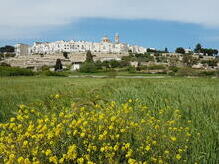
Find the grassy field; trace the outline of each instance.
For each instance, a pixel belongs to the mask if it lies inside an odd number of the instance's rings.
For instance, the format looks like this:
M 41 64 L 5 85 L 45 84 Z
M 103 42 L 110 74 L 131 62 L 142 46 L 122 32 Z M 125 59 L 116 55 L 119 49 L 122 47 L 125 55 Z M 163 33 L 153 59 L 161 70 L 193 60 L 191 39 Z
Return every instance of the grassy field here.
M 189 144 L 190 148 L 185 155 L 186 163 L 192 163 L 196 162 L 207 163 L 215 163 L 219 162 L 219 97 L 219 79 L 203 78 L 195 78 L 191 79 L 187 78 L 146 79 L 116 79 L 108 78 L 104 79 L 88 78 L 74 78 L 52 77 L 6 77 L 0 79 L 0 117 L 2 122 L 8 121 L 9 117 L 13 116 L 18 109 L 18 104 L 27 104 L 36 103 L 46 99 L 52 95 L 57 94 L 65 96 L 76 102 L 94 102 L 97 97 L 109 101 L 115 101 L 119 104 L 125 103 L 128 99 L 136 100 L 149 108 L 155 113 L 163 109 L 171 108 L 180 111 L 182 117 L 179 121 L 179 126 L 184 126 L 186 122 L 191 120 L 192 124 L 190 127 L 193 133 L 198 133 L 201 137 L 198 139 L 192 138 Z M 153 161 L 154 163 L 158 163 L 158 161 Z M 165 118 L 160 118 L 161 120 Z M 169 162 L 174 162 L 170 160 Z

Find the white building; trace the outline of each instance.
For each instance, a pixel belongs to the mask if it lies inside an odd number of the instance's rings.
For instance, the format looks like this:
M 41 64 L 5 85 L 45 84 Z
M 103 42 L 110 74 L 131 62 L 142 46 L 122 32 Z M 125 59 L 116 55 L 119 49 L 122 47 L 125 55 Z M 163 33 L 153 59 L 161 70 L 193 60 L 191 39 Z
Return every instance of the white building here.
M 26 44 L 22 44 L 20 43 L 15 45 L 15 50 L 16 56 L 25 56 L 31 53 L 29 52 L 30 46 Z
M 134 53 L 142 53 L 146 52 L 146 48 L 138 46 L 132 46 L 124 43 L 120 43 L 119 35 L 117 34 L 116 34 L 114 39 L 116 40 L 112 43 L 109 38 L 105 35 L 102 39 L 101 42 L 94 42 L 80 41 L 76 41 L 70 40 L 72 41 L 66 41 L 46 42 L 36 42 L 32 45 L 34 46 L 26 47 L 18 46 L 17 49 L 17 55 L 19 55 L 19 51 L 24 51 L 23 48 L 26 48 L 25 52 L 26 51 L 30 54 L 51 54 L 63 52 L 67 52 L 71 53 L 76 52 L 85 52 L 89 50 L 92 52 L 109 53 L 127 53 L 130 49 Z M 19 48 L 21 49 L 23 50 L 19 50 Z

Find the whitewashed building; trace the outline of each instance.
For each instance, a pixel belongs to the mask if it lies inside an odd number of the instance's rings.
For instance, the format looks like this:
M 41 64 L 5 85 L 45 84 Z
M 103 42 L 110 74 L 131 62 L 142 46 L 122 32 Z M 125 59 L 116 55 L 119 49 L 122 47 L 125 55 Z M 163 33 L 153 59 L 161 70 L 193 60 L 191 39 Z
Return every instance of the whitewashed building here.
M 26 44 L 22 44 L 20 43 L 15 45 L 15 50 L 16 56 L 25 56 L 31 53 L 28 51 L 30 50 L 30 46 Z
M 105 53 L 127 53 L 130 49 L 134 53 L 142 53 L 146 52 L 146 48 L 138 46 L 134 46 L 123 43 L 120 42 L 118 33 L 117 35 L 116 33 L 114 40 L 114 42 L 111 42 L 109 38 L 105 35 L 102 39 L 101 42 L 94 42 L 80 41 L 76 41 L 70 40 L 72 41 L 66 41 L 46 42 L 35 42 L 32 46 L 26 47 L 28 54 L 53 54 L 63 52 L 67 52 L 71 53 L 78 52 L 85 52 L 89 50 L 94 53 L 94 52 Z M 19 45 L 18 47 L 18 53 L 19 51 Z

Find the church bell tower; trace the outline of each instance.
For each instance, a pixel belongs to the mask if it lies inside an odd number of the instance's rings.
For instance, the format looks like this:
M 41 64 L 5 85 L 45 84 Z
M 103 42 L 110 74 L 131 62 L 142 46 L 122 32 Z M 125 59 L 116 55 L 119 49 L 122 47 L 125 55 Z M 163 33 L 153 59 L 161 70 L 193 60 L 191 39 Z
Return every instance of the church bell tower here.
M 119 34 L 117 32 L 115 35 L 115 43 L 120 43 L 120 41 Z

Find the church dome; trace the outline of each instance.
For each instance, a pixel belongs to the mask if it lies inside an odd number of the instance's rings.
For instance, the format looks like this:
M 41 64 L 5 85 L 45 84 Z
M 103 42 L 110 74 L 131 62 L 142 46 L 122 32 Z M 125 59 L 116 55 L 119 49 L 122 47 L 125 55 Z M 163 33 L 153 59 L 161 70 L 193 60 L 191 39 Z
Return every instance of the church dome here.
M 109 38 L 107 36 L 103 36 L 105 37 L 102 37 L 102 42 L 110 42 Z

